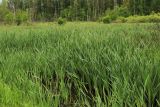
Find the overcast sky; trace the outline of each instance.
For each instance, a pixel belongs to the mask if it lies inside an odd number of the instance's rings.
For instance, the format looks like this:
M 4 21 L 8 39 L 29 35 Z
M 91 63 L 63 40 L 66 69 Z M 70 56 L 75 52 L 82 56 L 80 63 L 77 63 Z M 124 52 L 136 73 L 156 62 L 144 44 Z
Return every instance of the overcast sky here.
M 0 4 L 2 1 L 3 0 L 0 0 Z

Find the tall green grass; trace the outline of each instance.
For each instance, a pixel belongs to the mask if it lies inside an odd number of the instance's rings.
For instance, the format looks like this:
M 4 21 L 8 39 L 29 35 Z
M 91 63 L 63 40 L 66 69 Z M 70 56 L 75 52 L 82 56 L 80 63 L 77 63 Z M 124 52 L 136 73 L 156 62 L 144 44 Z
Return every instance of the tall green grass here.
M 118 107 L 130 107 L 134 106 L 141 107 L 145 107 L 160 106 L 160 38 L 159 25 L 149 24 L 111 24 L 109 25 L 93 23 L 69 23 L 63 26 L 51 25 L 23 27 L 1 27 L 0 32 L 0 106 L 3 107 L 95 107 L 111 107 L 109 106 Z

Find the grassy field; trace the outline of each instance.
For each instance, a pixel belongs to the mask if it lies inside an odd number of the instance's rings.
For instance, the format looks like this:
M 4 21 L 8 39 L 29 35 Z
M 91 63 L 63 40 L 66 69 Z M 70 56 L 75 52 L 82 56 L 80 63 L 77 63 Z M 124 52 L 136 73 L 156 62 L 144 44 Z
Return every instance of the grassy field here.
M 156 107 L 160 106 L 160 25 L 156 24 L 111 24 L 89 23 L 71 23 L 61 26 L 51 23 L 49 24 L 36 24 L 32 26 L 1 26 L 0 29 L 0 107 L 112 107 Z

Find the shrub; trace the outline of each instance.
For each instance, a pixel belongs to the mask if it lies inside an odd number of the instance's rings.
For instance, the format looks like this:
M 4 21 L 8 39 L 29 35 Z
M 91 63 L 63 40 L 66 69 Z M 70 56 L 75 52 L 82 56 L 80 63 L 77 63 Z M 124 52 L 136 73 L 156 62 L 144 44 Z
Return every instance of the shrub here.
M 4 20 L 6 24 L 12 24 L 14 21 L 14 14 L 10 12 L 7 14 L 6 13 Z
M 115 22 L 119 23 L 123 23 L 127 22 L 127 19 L 124 17 L 118 17 L 116 21 Z
M 107 10 L 106 13 L 107 13 L 106 16 L 109 16 L 111 20 L 116 20 L 117 16 L 118 18 L 117 11 L 113 10 Z
M 116 9 L 117 12 L 117 16 L 127 17 L 130 16 L 130 13 L 127 7 L 120 7 Z
M 103 23 L 111 23 L 112 19 L 110 16 L 107 16 L 102 19 Z
M 132 23 L 143 23 L 148 22 L 147 19 L 148 21 L 147 17 L 143 16 L 131 16 L 127 18 L 127 22 Z
M 58 18 L 58 24 L 61 25 L 65 24 L 66 22 L 67 21 L 63 18 L 62 17 Z
M 8 13 L 9 15 L 9 10 L 8 9 L 1 6 L 0 7 L 0 21 L 5 21 L 5 18 Z
M 149 20 L 148 16 L 137 16 L 135 20 L 135 22 L 140 23 L 150 22 L 149 21 Z
M 160 21 L 160 16 L 156 14 L 152 15 L 142 16 L 131 16 L 127 18 L 127 22 L 132 23 L 159 23 Z
M 106 11 L 106 17 L 104 17 L 104 20 L 106 20 L 105 22 L 107 21 L 107 22 L 109 22 L 109 23 L 116 20 L 118 17 L 124 17 L 123 19 L 126 17 L 128 17 L 130 15 L 130 13 L 127 7 L 117 7 L 117 8 L 115 8 L 114 10 L 108 10 Z M 126 22 L 126 20 L 122 20 L 122 22 Z M 108 20 L 108 21 L 107 20 Z M 103 22 L 104 22 L 104 21 Z
M 60 13 L 62 14 L 60 16 L 67 19 L 68 20 L 72 21 L 72 20 L 74 16 L 73 10 L 71 6 L 67 7 L 69 8 L 63 9 Z
M 160 23 L 160 16 L 156 15 L 152 15 L 148 17 L 149 22 L 158 23 Z
M 15 20 L 17 25 L 19 25 L 23 22 L 27 22 L 28 18 L 28 16 L 27 12 L 19 10 L 16 12 L 16 20 Z

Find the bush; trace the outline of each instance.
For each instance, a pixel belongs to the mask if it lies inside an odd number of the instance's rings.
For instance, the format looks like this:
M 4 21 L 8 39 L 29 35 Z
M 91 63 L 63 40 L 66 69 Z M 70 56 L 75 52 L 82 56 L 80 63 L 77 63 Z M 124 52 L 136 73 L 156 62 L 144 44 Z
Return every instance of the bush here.
M 112 13 L 113 14 L 107 15 L 107 16 L 102 18 L 103 23 L 109 23 L 113 22 L 118 23 L 126 23 L 124 22 L 133 23 L 160 23 L 160 13 L 153 13 L 152 11 L 151 15 L 141 16 L 136 15 L 127 17 L 123 17 L 121 16 L 117 17 L 116 15 Z M 116 16 L 116 21 L 114 17 Z
M 127 7 L 117 7 L 117 8 L 115 8 L 114 10 L 108 10 L 106 11 L 106 17 L 103 18 L 104 20 L 103 20 L 104 24 L 106 22 L 108 23 L 109 22 L 109 23 L 116 20 L 118 17 L 124 17 L 123 19 L 126 17 L 128 17 L 130 15 L 130 13 Z M 122 22 L 126 22 L 126 20 L 122 20 Z M 105 21 L 106 20 L 106 21 Z
M 160 16 L 158 14 L 154 14 L 154 15 L 140 16 L 131 16 L 127 18 L 127 22 L 132 23 L 160 23 Z
M 1 6 L 0 7 L 0 21 L 5 21 L 5 19 L 6 15 L 10 13 L 8 9 Z
M 148 17 L 149 22 L 158 23 L 160 23 L 160 16 L 156 15 L 153 15 Z
M 4 20 L 6 24 L 12 24 L 14 21 L 14 14 L 10 12 L 7 14 L 6 13 Z
M 106 13 L 107 13 L 106 16 L 109 16 L 111 20 L 111 21 L 116 20 L 117 16 L 118 18 L 117 11 L 113 10 L 107 10 Z
M 27 12 L 19 10 L 16 12 L 16 20 L 15 20 L 17 25 L 23 24 L 21 23 L 23 22 L 27 22 L 28 18 L 28 16 Z
M 116 21 L 114 22 L 119 23 L 123 23 L 127 22 L 127 19 L 124 17 L 118 17 Z
M 102 19 L 103 23 L 111 23 L 112 19 L 110 16 L 107 16 Z
M 66 22 L 67 21 L 63 18 L 62 17 L 58 18 L 58 24 L 61 25 L 65 24 Z
M 127 17 L 131 15 L 127 7 L 121 7 L 117 8 L 116 12 L 117 10 L 117 16 L 126 17 Z
M 131 16 L 127 18 L 127 22 L 134 23 L 142 23 L 149 22 L 147 17 L 145 16 Z

